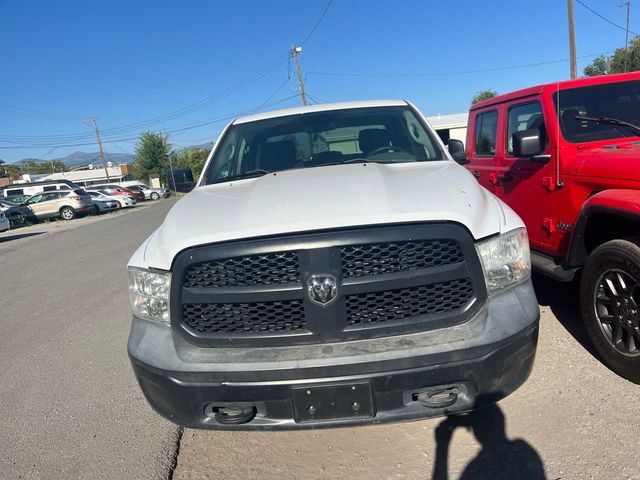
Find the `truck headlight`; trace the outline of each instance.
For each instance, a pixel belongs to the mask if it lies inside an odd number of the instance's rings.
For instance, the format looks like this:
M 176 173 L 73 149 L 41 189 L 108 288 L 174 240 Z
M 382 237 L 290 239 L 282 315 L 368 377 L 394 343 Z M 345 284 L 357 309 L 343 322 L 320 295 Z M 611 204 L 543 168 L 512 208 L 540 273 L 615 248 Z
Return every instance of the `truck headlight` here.
M 169 298 L 171 275 L 169 272 L 160 272 L 139 268 L 131 267 L 128 269 L 129 277 L 129 291 L 132 308 L 134 314 L 139 317 L 167 324 L 169 324 Z
M 490 294 L 498 291 L 508 286 L 519 282 L 529 277 L 531 271 L 530 252 L 527 232 L 525 228 L 520 228 L 492 238 L 477 243 L 476 247 L 483 267 L 487 288 Z

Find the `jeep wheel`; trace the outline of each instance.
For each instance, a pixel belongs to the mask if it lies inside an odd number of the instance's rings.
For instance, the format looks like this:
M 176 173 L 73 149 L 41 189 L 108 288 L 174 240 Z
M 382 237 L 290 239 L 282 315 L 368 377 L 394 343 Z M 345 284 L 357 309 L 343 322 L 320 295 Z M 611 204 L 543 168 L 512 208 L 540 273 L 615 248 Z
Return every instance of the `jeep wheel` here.
M 607 366 L 620 375 L 640 385 L 640 248 L 637 244 L 624 240 L 612 240 L 596 248 L 588 258 L 581 281 L 581 303 L 583 317 L 588 335 Z
M 156 192 L 152 192 L 150 195 L 150 199 L 153 200 L 158 200 L 160 197 L 158 193 Z
M 63 207 L 60 211 L 60 213 L 61 217 L 65 220 L 71 220 L 76 217 L 75 211 L 73 208 L 69 207 Z

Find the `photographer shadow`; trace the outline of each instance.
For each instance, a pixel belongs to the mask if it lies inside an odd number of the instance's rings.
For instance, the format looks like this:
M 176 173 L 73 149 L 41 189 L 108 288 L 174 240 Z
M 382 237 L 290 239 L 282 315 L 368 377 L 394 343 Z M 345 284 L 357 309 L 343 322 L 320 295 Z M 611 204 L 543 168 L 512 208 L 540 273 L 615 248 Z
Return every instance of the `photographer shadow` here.
M 436 456 L 433 473 L 433 480 L 448 480 L 449 460 L 449 449 L 454 430 L 458 427 L 464 427 L 472 431 L 482 448 L 475 458 L 470 461 L 459 478 L 463 480 L 472 479 L 495 479 L 541 480 L 546 478 L 543 461 L 535 449 L 527 441 L 520 439 L 509 440 L 506 435 L 506 423 L 504 414 L 499 406 L 494 404 L 467 414 L 456 415 L 448 417 L 439 424 L 435 431 L 436 447 Z

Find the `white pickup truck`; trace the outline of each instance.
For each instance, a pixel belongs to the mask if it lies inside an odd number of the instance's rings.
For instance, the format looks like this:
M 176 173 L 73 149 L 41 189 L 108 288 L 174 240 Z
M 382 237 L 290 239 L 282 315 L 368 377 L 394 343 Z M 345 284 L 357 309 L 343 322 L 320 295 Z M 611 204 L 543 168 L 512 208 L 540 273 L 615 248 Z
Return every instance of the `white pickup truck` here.
M 143 243 L 130 260 L 129 273 L 133 318 L 128 347 L 135 374 L 148 401 L 161 415 L 183 426 L 218 429 L 295 429 L 401 421 L 464 412 L 501 399 L 519 387 L 531 372 L 537 344 L 539 309 L 531 283 L 527 235 L 521 220 L 512 210 L 480 186 L 469 172 L 455 162 L 416 108 L 406 101 L 370 101 L 308 106 L 239 118 L 227 126 L 213 149 L 196 188 L 174 205 L 161 226 Z

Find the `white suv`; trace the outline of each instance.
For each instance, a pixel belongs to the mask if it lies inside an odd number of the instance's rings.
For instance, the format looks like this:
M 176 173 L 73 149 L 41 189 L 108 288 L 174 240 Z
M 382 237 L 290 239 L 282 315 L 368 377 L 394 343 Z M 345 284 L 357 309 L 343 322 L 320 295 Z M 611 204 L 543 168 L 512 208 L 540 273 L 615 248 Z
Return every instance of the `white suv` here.
M 129 261 L 129 274 L 133 316 L 128 348 L 135 374 L 148 401 L 161 414 L 177 424 L 198 428 L 289 429 L 402 421 L 466 411 L 498 400 L 518 388 L 530 374 L 536 350 L 539 310 L 531 282 L 527 235 L 520 217 L 478 184 L 470 173 L 455 162 L 417 109 L 405 101 L 375 101 L 311 106 L 249 116 L 230 123 L 214 147 L 195 190 L 176 203 L 161 226 L 141 246 Z

